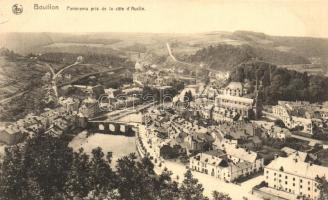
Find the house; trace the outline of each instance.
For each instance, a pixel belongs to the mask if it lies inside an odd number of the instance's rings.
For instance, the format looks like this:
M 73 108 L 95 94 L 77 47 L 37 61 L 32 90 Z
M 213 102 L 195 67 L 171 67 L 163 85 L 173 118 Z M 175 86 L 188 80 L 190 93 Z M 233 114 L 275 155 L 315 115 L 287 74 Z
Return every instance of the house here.
M 229 166 L 229 164 L 226 158 L 225 157 L 225 153 L 222 151 L 214 150 L 216 151 L 211 151 L 197 154 L 197 155 L 190 158 L 190 168 L 195 171 L 201 172 L 217 178 L 220 180 L 229 181 L 233 181 L 232 172 L 232 168 L 234 168 L 233 166 Z
M 84 100 L 83 100 L 81 104 L 82 104 L 79 109 L 79 113 L 81 113 L 84 117 L 89 118 L 91 118 L 95 116 L 102 111 L 100 109 L 98 103 L 98 101 L 96 99 L 92 98 L 88 98 Z
M 199 133 L 193 133 L 191 134 L 190 134 L 186 137 L 185 142 L 187 142 L 190 148 L 189 151 L 202 151 L 209 150 L 211 147 L 214 140 L 210 134 L 206 133 L 203 134 Z
M 292 102 L 278 101 L 278 105 L 272 107 L 272 111 L 274 116 L 282 120 L 287 128 L 292 129 L 297 128 L 301 128 L 301 131 L 305 133 L 312 134 L 313 132 L 313 123 L 311 118 L 307 118 L 305 117 L 306 113 L 306 109 L 304 109 L 310 105 L 308 102 Z
M 26 130 L 23 128 L 16 125 L 11 125 L 7 127 L 3 130 L 0 130 L 0 142 L 2 142 L 9 145 L 13 145 L 18 143 L 22 141 L 26 135 Z
M 245 156 L 245 158 L 241 160 L 242 159 L 235 159 L 234 152 L 231 151 L 227 152 L 223 150 L 217 150 L 213 150 L 197 154 L 197 155 L 190 158 L 190 168 L 193 170 L 204 173 L 217 178 L 228 182 L 232 182 L 241 177 L 247 176 L 259 171 L 260 168 L 257 167 L 258 161 L 263 163 L 263 159 L 261 160 L 257 159 L 257 154 L 255 158 L 253 153 L 242 154 L 241 156 Z M 241 153 L 240 151 L 236 153 Z M 264 165 L 262 163 L 261 167 Z
M 70 113 L 77 112 L 79 107 L 80 102 L 79 101 L 78 99 L 74 99 L 70 97 L 68 98 L 60 97 L 58 101 L 58 103 L 62 106 L 63 106 L 66 111 L 66 112 Z
M 234 163 L 246 162 L 251 163 L 246 173 L 249 174 L 257 172 L 263 169 L 264 165 L 264 159 L 262 158 L 255 152 L 241 148 L 229 146 L 225 146 L 223 149 L 225 150 L 228 157 Z
M 217 122 L 230 122 L 237 121 L 239 117 L 239 114 L 234 110 L 230 110 L 223 108 L 218 107 L 214 107 L 212 113 L 212 120 L 213 120 Z
M 278 126 L 273 125 L 267 132 L 269 136 L 269 137 L 273 138 L 282 139 L 290 138 L 292 136 L 291 132 L 287 129 L 286 128 L 282 128 Z

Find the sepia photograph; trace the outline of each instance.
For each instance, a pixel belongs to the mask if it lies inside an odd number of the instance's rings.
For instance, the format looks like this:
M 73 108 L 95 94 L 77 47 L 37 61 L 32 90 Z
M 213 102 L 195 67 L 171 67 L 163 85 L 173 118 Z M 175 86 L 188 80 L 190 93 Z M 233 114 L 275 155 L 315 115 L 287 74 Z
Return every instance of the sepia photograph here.
M 322 0 L 102 0 L 97 1 L 75 0 L 15 0 L 0 1 L 0 200 L 328 200 L 328 1 Z

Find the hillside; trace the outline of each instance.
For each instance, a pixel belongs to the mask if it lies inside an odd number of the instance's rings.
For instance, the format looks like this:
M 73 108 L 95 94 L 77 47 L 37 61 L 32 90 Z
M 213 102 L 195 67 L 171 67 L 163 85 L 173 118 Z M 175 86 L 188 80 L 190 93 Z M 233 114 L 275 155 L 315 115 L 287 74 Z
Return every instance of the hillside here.
M 247 45 L 237 45 L 239 46 L 224 44 L 220 44 L 216 46 L 211 46 L 203 48 L 192 55 L 184 57 L 184 60 L 188 62 L 202 62 L 206 64 L 213 69 L 230 70 L 241 63 L 246 62 L 252 60 L 259 60 L 275 64 L 283 64 L 287 65 L 294 64 L 308 64 L 311 62 L 305 58 L 291 53 L 278 51 L 279 50 L 269 49 Z
M 294 54 L 302 56 L 307 58 L 316 57 L 327 63 L 328 53 L 328 39 L 326 38 L 299 37 L 281 36 L 272 36 L 261 33 L 254 32 L 248 31 L 236 31 L 231 34 L 225 35 L 225 37 L 231 39 L 246 42 L 253 46 L 259 46 L 265 48 L 270 48 L 288 52 L 293 52 Z
M 231 68 L 243 62 L 256 59 L 275 64 L 290 69 L 301 71 L 306 71 L 312 74 L 319 74 L 328 72 L 328 39 L 324 38 L 296 37 L 272 36 L 262 33 L 247 31 L 225 32 L 214 31 L 214 32 L 187 34 L 141 33 L 8 33 L 0 35 L 0 45 L 4 46 L 9 49 L 24 55 L 31 53 L 63 53 L 86 54 L 92 52 L 96 54 L 109 54 L 127 58 L 134 62 L 140 59 L 146 63 L 155 63 L 158 65 L 171 65 L 167 60 L 168 52 L 165 44 L 169 43 L 174 56 L 182 61 L 193 62 L 194 66 L 202 62 L 210 66 L 214 69 L 223 70 L 231 70 Z

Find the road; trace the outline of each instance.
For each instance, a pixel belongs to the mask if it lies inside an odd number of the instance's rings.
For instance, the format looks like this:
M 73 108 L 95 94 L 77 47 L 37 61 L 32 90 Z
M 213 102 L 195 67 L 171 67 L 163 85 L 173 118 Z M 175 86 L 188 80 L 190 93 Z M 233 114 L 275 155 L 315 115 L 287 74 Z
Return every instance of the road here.
M 184 64 L 191 66 L 198 66 L 190 63 L 188 63 L 181 61 L 180 61 L 177 59 L 176 58 L 172 53 L 169 43 L 166 43 L 167 48 L 169 55 L 174 61 L 179 63 Z
M 314 139 L 312 138 L 310 138 L 298 135 L 292 134 L 292 137 L 298 139 L 308 141 L 312 143 L 325 144 L 327 144 L 328 142 L 323 141 Z
M 28 92 L 28 90 L 27 90 L 20 92 L 13 95 L 7 98 L 0 100 L 0 104 L 2 104 L 9 103 L 13 98 L 18 97 Z

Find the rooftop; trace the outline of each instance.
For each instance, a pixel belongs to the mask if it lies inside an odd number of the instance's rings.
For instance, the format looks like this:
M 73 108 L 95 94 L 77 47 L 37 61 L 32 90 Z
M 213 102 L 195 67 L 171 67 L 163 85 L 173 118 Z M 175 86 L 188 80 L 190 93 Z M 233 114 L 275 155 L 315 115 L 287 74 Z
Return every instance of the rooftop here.
M 241 82 L 230 82 L 228 86 L 225 88 L 230 89 L 234 89 L 232 90 L 238 89 L 242 90 L 243 86 Z
M 236 96 L 224 95 L 218 95 L 216 98 L 227 100 L 241 102 L 245 103 L 252 104 L 254 100 L 249 98 Z
M 324 177 L 328 177 L 328 168 L 326 167 L 321 166 L 308 163 L 298 160 L 293 159 L 293 157 L 286 157 L 288 158 L 282 157 L 278 157 L 278 158 L 272 161 L 266 168 L 272 169 L 275 170 L 283 170 L 283 172 L 288 173 L 306 178 L 314 180 L 317 176 L 321 177 L 326 176 Z

